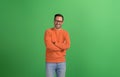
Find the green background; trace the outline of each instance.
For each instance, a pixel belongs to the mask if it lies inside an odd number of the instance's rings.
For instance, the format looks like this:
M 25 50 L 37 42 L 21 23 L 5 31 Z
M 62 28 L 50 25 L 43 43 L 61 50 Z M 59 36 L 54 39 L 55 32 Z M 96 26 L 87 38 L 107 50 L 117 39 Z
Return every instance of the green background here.
M 67 52 L 67 68 L 66 77 L 120 77 L 120 1 L 118 0 L 1 0 L 0 3 L 0 77 L 45 77 L 45 55 L 44 34 L 45 30 L 49 28 L 53 27 L 53 20 L 54 14 L 59 13 L 63 14 L 65 18 L 65 23 L 64 21 L 63 28 L 65 29 L 69 32 L 71 40 L 71 47 Z

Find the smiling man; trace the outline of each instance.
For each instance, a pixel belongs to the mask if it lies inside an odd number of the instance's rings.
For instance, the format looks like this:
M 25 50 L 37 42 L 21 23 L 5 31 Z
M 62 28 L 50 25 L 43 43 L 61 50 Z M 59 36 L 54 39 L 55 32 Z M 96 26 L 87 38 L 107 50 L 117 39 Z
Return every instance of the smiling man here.
M 55 73 L 56 75 L 56 77 L 65 77 L 66 67 L 66 61 L 65 57 L 66 55 L 66 51 L 69 47 L 70 49 L 70 38 L 68 32 L 62 29 L 62 26 L 64 19 L 63 15 L 59 14 L 55 14 L 54 19 L 54 27 L 46 30 L 45 33 L 44 39 L 46 48 L 46 77 L 54 77 Z

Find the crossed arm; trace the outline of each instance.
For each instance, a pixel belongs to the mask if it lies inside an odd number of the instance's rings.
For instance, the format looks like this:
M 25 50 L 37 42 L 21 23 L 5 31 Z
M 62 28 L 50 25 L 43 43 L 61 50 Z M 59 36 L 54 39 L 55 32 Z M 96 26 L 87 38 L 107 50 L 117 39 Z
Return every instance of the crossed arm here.
M 51 40 L 51 35 L 47 30 L 45 33 L 45 37 L 44 37 L 46 48 L 54 51 L 58 51 L 67 50 L 70 46 L 70 39 L 68 33 L 65 34 L 65 41 L 63 43 L 53 42 Z

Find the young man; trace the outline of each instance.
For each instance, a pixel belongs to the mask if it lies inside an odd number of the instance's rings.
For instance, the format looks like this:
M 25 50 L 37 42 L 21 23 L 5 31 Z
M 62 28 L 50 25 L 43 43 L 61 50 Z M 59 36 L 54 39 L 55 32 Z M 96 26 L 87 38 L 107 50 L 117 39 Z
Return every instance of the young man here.
M 46 77 L 54 77 L 55 73 L 56 75 L 56 77 L 65 77 L 66 67 L 66 61 L 65 57 L 66 55 L 66 51 L 69 47 L 70 49 L 70 38 L 68 32 L 62 29 L 62 26 L 64 19 L 63 15 L 59 14 L 56 14 L 54 17 L 54 27 L 47 30 L 46 30 L 44 39 L 46 47 Z

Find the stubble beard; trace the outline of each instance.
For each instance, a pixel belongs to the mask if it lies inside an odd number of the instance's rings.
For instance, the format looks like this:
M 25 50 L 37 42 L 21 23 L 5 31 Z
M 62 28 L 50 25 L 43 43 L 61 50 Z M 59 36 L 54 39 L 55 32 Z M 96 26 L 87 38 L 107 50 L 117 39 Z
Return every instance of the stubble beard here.
M 55 25 L 56 30 L 57 29 L 60 29 L 61 27 L 61 25 Z

